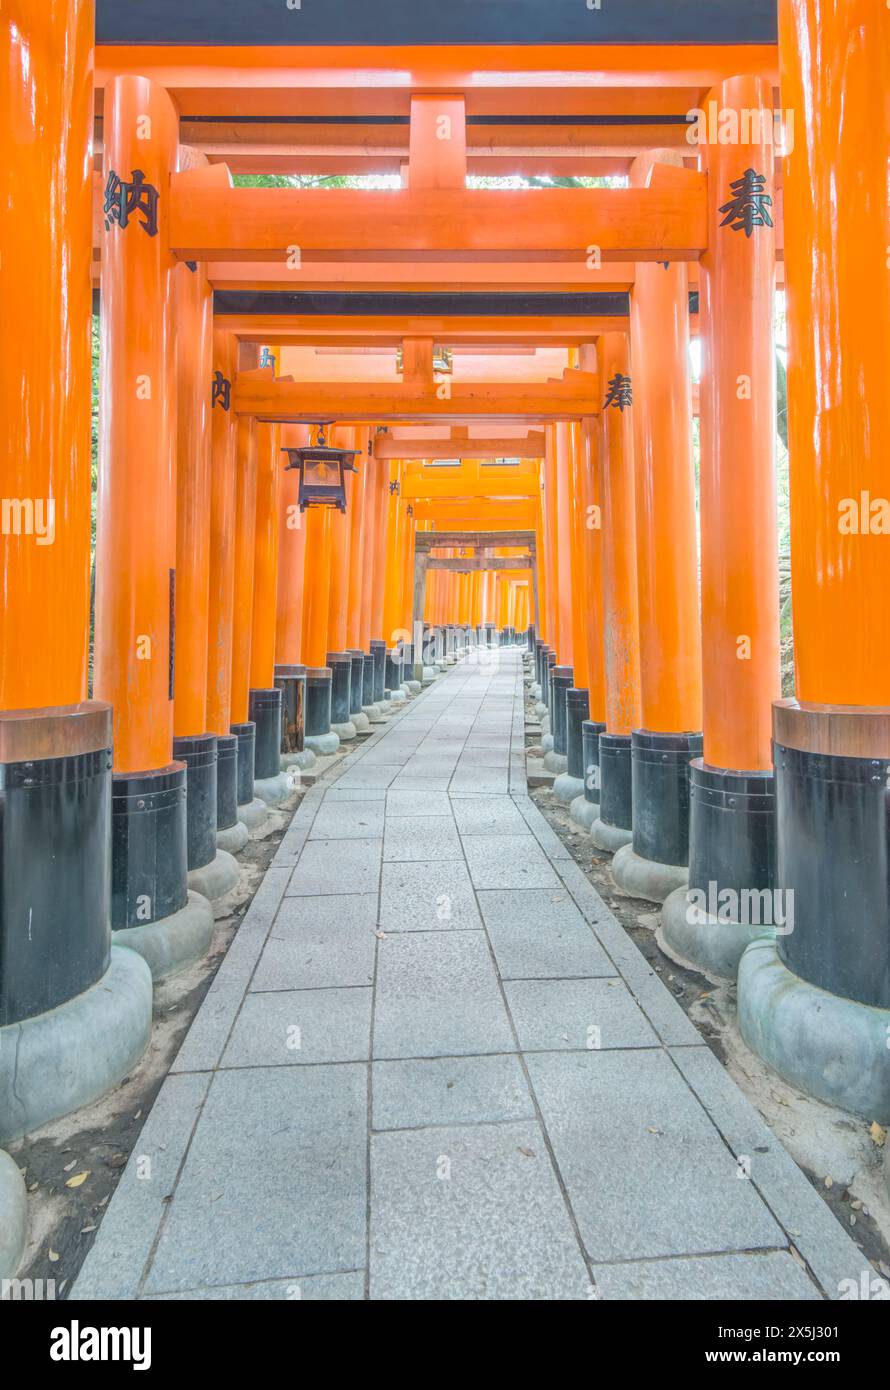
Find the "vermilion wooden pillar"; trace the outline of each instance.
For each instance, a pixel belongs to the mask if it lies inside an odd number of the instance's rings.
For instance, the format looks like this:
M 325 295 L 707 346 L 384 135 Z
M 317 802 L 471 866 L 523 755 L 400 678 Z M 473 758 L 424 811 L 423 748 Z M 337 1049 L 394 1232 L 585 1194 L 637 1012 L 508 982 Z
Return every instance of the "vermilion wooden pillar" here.
M 90 376 L 94 5 L 86 0 L 6 0 L 0 18 L 2 89 L 2 350 L 0 354 L 0 488 L 3 524 L 0 533 L 0 1091 L 0 1142 L 13 1139 L 92 1100 L 126 1076 L 148 1044 L 151 1024 L 151 982 L 147 966 L 135 953 L 111 948 L 109 910 L 112 719 L 104 699 L 87 701 L 90 562 Z M 3 1232 L 4 1273 L 12 1274 L 19 1252 L 14 1218 Z M 19 1196 L 4 1183 L 4 1215 L 17 1216 Z
M 793 930 L 747 947 L 739 972 L 740 1023 L 749 1044 L 795 1083 L 826 1100 L 885 1123 L 890 1119 L 890 841 L 887 828 L 887 788 L 890 783 L 890 646 L 885 639 L 890 567 L 890 392 L 890 194 L 887 179 L 890 144 L 885 95 L 890 87 L 890 8 L 864 0 L 779 0 L 781 106 L 795 115 L 794 137 L 784 161 L 785 266 L 788 330 L 788 406 L 796 699 L 776 703 L 773 726 L 777 806 L 777 874 L 785 908 L 793 892 Z
M 302 661 L 302 616 L 306 533 L 305 516 L 299 509 L 299 469 L 283 469 L 279 478 L 279 507 L 278 542 L 279 550 L 275 658 L 277 665 L 292 665 Z M 309 438 L 308 426 L 291 424 L 281 426 L 281 448 L 307 447 Z M 286 463 L 286 456 L 282 455 L 282 464 Z
M 235 504 L 237 425 L 231 395 L 237 368 L 238 345 L 233 334 L 214 329 L 212 341 L 212 373 L 210 381 L 210 419 L 211 453 L 209 527 L 209 580 L 206 727 L 217 739 L 217 845 L 235 853 L 246 843 L 247 828 L 238 818 L 238 739 L 232 732 L 231 694 L 232 690 L 236 509 Z
M 281 452 L 279 425 L 258 422 L 257 427 L 256 454 L 256 486 L 250 662 L 249 719 L 255 726 L 255 775 L 257 796 L 268 805 L 276 805 L 287 796 L 290 787 L 281 770 L 282 720 L 282 689 L 275 684 L 275 654 L 277 619 L 279 534 L 279 488 L 285 460 Z
M 597 847 L 614 851 L 632 839 L 631 731 L 640 724 L 638 609 L 634 485 L 633 405 L 625 393 L 609 392 L 608 381 L 629 376 L 629 355 L 626 335 L 611 332 L 600 337 L 598 350 L 602 396 L 600 468 L 603 509 L 603 611 L 606 732 L 599 737 L 599 775 L 600 813 L 590 830 Z
M 101 364 L 94 674 L 94 692 L 114 705 L 115 714 L 115 775 L 113 808 L 112 925 L 133 934 L 126 939 L 146 954 L 157 977 L 202 953 L 212 934 L 212 911 L 204 898 L 187 899 L 186 765 L 173 759 L 176 585 L 176 368 L 172 316 L 173 261 L 168 240 L 169 180 L 177 159 L 178 118 L 167 92 L 145 78 L 115 77 L 105 90 L 103 175 L 106 214 L 102 242 Z M 180 930 L 180 913 L 188 914 L 189 926 Z
M 634 842 L 617 857 L 611 871 L 622 889 L 659 902 L 688 879 L 689 831 L 689 761 L 701 753 L 701 649 L 689 341 L 688 274 L 684 262 L 640 263 L 631 294 L 631 387 L 634 402 L 638 588 L 639 600 L 641 727 L 632 733 Z M 681 165 L 679 151 L 637 157 L 631 168 L 632 186 L 653 187 L 692 177 Z
M 775 884 L 775 800 L 770 737 L 771 703 L 780 694 L 778 541 L 776 515 L 776 417 L 774 321 L 776 234 L 773 202 L 763 204 L 769 220 L 758 217 L 746 230 L 743 219 L 725 219 L 735 183 L 752 169 L 771 200 L 775 186 L 770 84 L 764 78 L 731 78 L 708 95 L 723 110 L 744 113 L 760 114 L 755 143 L 704 146 L 709 182 L 709 245 L 699 273 L 702 340 L 700 503 L 704 698 L 704 749 L 691 765 L 690 892 L 677 890 L 665 904 L 661 932 L 666 950 L 733 979 L 741 953 L 761 924 L 745 924 L 741 910 L 743 891 L 771 891 Z M 721 923 L 688 909 L 698 895 L 715 904 L 719 893 L 726 893 Z

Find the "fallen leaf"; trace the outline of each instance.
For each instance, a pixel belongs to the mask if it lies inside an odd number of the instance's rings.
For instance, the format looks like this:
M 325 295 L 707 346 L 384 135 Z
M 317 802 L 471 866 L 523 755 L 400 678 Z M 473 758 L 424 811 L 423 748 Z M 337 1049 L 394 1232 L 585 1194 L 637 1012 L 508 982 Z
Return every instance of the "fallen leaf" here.
M 64 1166 L 63 1171 L 67 1173 L 71 1171 L 76 1165 L 76 1158 L 68 1164 Z
M 94 1223 L 93 1225 L 89 1225 L 81 1229 L 80 1234 L 83 1235 L 93 1232 L 98 1228 Z
M 792 1244 L 789 1249 L 792 1256 L 801 1267 L 806 1267 L 805 1261 L 795 1247 Z
M 379 929 L 375 931 L 375 936 L 379 939 L 383 940 L 388 938 L 387 934 L 383 931 Z
M 57 1252 L 50 1248 L 48 1251 L 48 1257 L 50 1261 L 54 1263 L 59 1261 L 60 1256 Z
M 877 1122 L 873 1122 L 870 1128 L 870 1135 L 874 1143 L 880 1147 L 884 1147 L 887 1136 L 887 1129 Z
M 90 1174 L 90 1170 L 84 1170 L 84 1171 L 68 1179 L 65 1185 L 69 1188 L 77 1188 L 83 1184 Z
M 830 1189 L 834 1187 L 834 1182 L 833 1178 L 829 1175 L 824 1178 L 824 1185 L 826 1189 Z
M 531 1158 L 537 1157 L 535 1151 L 530 1148 L 519 1146 L 518 1151 L 524 1156 Z

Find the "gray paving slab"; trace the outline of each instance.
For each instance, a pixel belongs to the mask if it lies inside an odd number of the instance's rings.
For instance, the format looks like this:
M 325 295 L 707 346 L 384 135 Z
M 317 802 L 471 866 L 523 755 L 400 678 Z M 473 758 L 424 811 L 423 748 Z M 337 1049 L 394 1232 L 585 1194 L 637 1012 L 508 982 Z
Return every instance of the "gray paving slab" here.
M 446 791 L 433 790 L 418 786 L 398 789 L 391 788 L 387 793 L 386 809 L 388 815 L 399 816 L 431 816 L 452 817 L 452 804 Z
M 338 784 L 341 790 L 361 788 L 386 789 L 402 770 L 402 764 L 368 764 L 362 759 L 339 779 Z
M 370 1297 L 376 1300 L 575 1300 L 589 1297 L 590 1280 L 538 1125 L 528 1121 L 501 1125 L 470 1126 L 373 1135 L 371 1153 Z
M 312 896 L 374 892 L 378 891 L 382 848 L 382 839 L 357 839 L 343 841 L 321 840 L 308 840 L 286 891 L 287 896 Z
M 210 1074 L 167 1076 L 133 1147 L 110 1206 L 106 1211 L 69 1297 L 79 1300 L 129 1300 L 136 1297 L 160 1227 L 167 1210 L 167 1200 L 174 1189 L 180 1167 L 210 1085 Z
M 326 790 L 325 799 L 327 803 L 358 801 L 377 800 L 384 802 L 387 794 L 385 788 L 354 787 L 334 785 Z
M 153 1293 L 352 1271 L 364 1267 L 366 1238 L 367 1066 L 339 1066 L 256 1068 L 218 1072 L 214 1078 L 162 1230 L 145 1289 Z
M 801 1301 L 821 1300 L 821 1294 L 806 1272 L 788 1252 L 766 1252 L 732 1254 L 591 1266 L 598 1298 L 609 1300 L 653 1301 L 657 1300 L 722 1301 L 780 1300 Z
M 528 1054 L 527 1064 L 538 1103 L 589 1255 L 594 1262 L 783 1247 L 789 1243 L 750 1181 L 740 1178 L 738 1164 L 704 1111 L 663 1050 L 642 1050 Z
M 617 978 L 602 979 L 516 980 L 505 982 L 505 991 L 522 1051 L 567 1050 L 587 1050 L 660 1047 L 660 1041 L 622 981 Z
M 484 933 L 468 931 L 416 932 L 391 937 L 380 943 L 378 955 L 374 1037 L 374 1058 L 389 1058 L 477 1054 L 514 1051 L 515 1044 Z
M 431 860 L 463 860 L 464 854 L 454 821 L 441 816 L 401 816 L 387 814 L 383 850 L 384 862 L 424 861 Z
M 412 932 L 474 929 L 482 926 L 475 895 L 466 865 L 462 860 L 431 861 L 384 863 L 382 870 L 379 918 L 380 928 L 387 932 Z
M 220 1064 L 224 1068 L 286 1066 L 367 1060 L 369 1054 L 372 995 L 370 988 L 333 989 L 268 992 L 246 995 Z
M 325 896 L 288 898 L 284 900 L 265 944 L 250 985 L 252 991 L 306 989 L 372 985 L 373 980 L 378 906 L 377 894 L 333 894 Z
M 383 836 L 385 803 L 381 800 L 323 803 L 316 814 L 309 836 L 311 840 L 325 839 L 330 840 L 372 838 Z
M 478 892 L 478 901 L 502 977 L 506 979 L 521 978 L 589 977 L 610 976 L 618 973 L 566 888 L 553 889 L 509 890 L 487 890 Z
M 670 1050 L 674 1061 L 737 1157 L 745 1159 L 752 1181 L 764 1197 L 829 1298 L 838 1298 L 844 1290 L 845 1282 L 852 1279 L 858 1287 L 862 1271 L 874 1272 L 857 1245 L 802 1173 L 786 1149 L 750 1103 L 708 1047 L 678 1048 Z
M 530 833 L 524 836 L 510 835 L 467 836 L 463 838 L 464 849 L 473 884 L 478 889 L 509 889 L 560 888 L 560 880 L 534 837 Z
M 315 1276 L 192 1289 L 180 1293 L 149 1295 L 146 1301 L 359 1301 L 364 1299 L 365 1277 L 363 1270 L 354 1273 Z
M 439 1125 L 469 1124 L 535 1118 L 535 1112 L 528 1085 L 518 1057 L 509 1055 L 375 1061 L 372 1071 L 372 1123 L 375 1130 L 410 1129 Z
M 450 788 L 453 793 L 467 792 L 473 795 L 484 794 L 506 794 L 509 789 L 507 768 L 482 767 L 474 769 L 460 767 L 455 771 Z
M 461 835 L 518 834 L 528 834 L 526 823 L 509 797 L 504 795 L 481 795 L 456 798 L 453 803 L 455 820 Z

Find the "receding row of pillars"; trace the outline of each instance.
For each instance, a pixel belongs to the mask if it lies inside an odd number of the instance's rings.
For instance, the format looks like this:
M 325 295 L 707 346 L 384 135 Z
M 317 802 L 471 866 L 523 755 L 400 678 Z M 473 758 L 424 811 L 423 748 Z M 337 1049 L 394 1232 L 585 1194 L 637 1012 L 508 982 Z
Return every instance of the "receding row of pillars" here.
M 770 84 L 754 75 L 724 81 L 707 100 L 738 115 L 750 142 L 705 146 L 708 181 L 708 250 L 700 263 L 701 366 L 699 503 L 693 465 L 687 274 L 682 263 L 636 265 L 629 334 L 605 334 L 581 365 L 598 369 L 604 400 L 599 418 L 549 427 L 537 540 L 543 564 L 534 676 L 554 790 L 611 860 L 612 876 L 625 894 L 662 903 L 657 938 L 669 956 L 719 979 L 738 979 L 739 1019 L 745 1041 L 787 1078 L 819 1098 L 885 1122 L 890 1112 L 890 661 L 877 606 L 890 578 L 890 525 L 885 529 L 890 413 L 885 383 L 890 361 L 888 131 L 868 131 L 868 97 L 886 69 L 886 17 L 860 7 L 855 38 L 840 15 L 816 19 L 811 5 L 782 4 L 783 101 L 797 116 L 783 179 L 795 698 L 782 698 L 777 521 L 775 344 L 776 186 Z M 672 151 L 636 159 L 630 184 L 664 186 L 687 175 Z

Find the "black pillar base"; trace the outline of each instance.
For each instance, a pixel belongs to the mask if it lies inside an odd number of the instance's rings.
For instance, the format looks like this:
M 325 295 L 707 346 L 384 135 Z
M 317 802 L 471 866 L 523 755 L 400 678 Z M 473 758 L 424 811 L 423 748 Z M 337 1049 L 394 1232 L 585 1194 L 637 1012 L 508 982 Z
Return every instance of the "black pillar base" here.
M 187 769 L 186 798 L 187 865 L 189 871 L 201 868 L 212 862 L 216 855 L 218 776 L 217 738 L 210 733 L 198 736 L 173 738 L 173 755 L 175 760 L 185 763 Z
M 237 805 L 242 806 L 250 805 L 254 798 L 255 764 L 255 743 L 256 727 L 252 720 L 244 723 L 231 725 L 231 734 L 236 737 L 238 746 L 237 767 Z
M 250 689 L 249 694 L 249 718 L 256 725 L 255 744 L 255 763 L 254 770 L 255 782 L 278 777 L 281 771 L 282 707 L 282 693 L 280 689 L 274 687 L 262 689 Z
M 385 675 L 386 645 L 385 641 L 373 638 L 370 642 L 370 649 L 373 660 L 374 680 L 374 699 L 372 703 L 378 703 L 385 698 Z
M 329 667 L 323 668 L 307 668 L 306 674 L 307 686 L 305 725 L 305 737 L 318 737 L 331 733 L 332 679 L 332 673 Z
M 351 657 L 350 716 L 361 714 L 363 701 L 364 679 L 364 667 L 365 657 L 362 651 L 355 649 L 349 649 L 348 655 Z
M 346 652 L 329 652 L 326 656 L 326 662 L 332 673 L 331 694 L 331 727 L 350 723 L 352 670 L 352 657 Z
M 0 1028 L 51 1010 L 84 992 L 104 975 L 110 960 L 109 885 L 111 854 L 111 706 L 98 701 L 69 706 L 0 714 Z
M 600 736 L 605 733 L 606 725 L 601 721 L 583 720 L 582 728 L 584 796 L 587 801 L 598 806 L 600 802 L 601 777 L 600 772 Z
M 385 689 L 387 693 L 392 693 L 401 689 L 401 685 L 404 678 L 403 671 L 402 650 L 398 648 L 385 653 Z
M 890 759 L 827 755 L 778 744 L 774 744 L 777 815 L 777 875 L 786 901 L 793 904 L 793 931 L 778 935 L 778 956 L 795 976 L 833 994 L 875 1008 L 890 1009 L 890 776 Z
M 641 858 L 665 865 L 688 866 L 690 805 L 689 788 L 689 762 L 702 754 L 702 734 L 693 732 L 669 733 L 634 730 L 631 737 L 632 757 L 633 850 Z
M 217 737 L 217 816 L 216 820 L 217 832 L 230 829 L 238 823 L 238 799 L 237 795 L 238 781 L 238 738 L 233 735 Z
M 306 666 L 298 664 L 275 666 L 274 686 L 281 691 L 282 703 L 281 724 L 282 728 L 281 743 L 281 754 L 304 752 L 306 691 Z
M 362 688 L 362 706 L 371 706 L 376 703 L 374 685 L 375 675 L 374 654 L 364 653 Z
M 776 811 L 775 779 L 772 772 L 744 772 L 711 767 L 697 757 L 690 764 L 689 888 L 717 895 L 726 888 L 740 897 L 744 891 L 774 890 L 776 884 Z
M 633 814 L 633 792 L 631 756 L 631 736 L 602 733 L 599 740 L 600 790 L 600 819 L 603 823 L 629 832 L 632 826 Z
M 585 689 L 568 688 L 565 695 L 566 717 L 567 774 L 579 779 L 585 778 L 585 765 L 583 741 L 583 726 L 589 715 L 589 692 Z
M 550 714 L 551 724 L 550 731 L 554 739 L 553 751 L 559 755 L 567 756 L 566 692 L 573 686 L 573 672 L 571 667 L 554 665 L 550 672 Z
M 552 732 L 552 719 L 551 674 L 557 663 L 556 652 L 548 648 L 545 654 L 542 671 L 544 678 L 542 684 L 542 699 L 546 706 L 548 716 L 551 720 L 551 734 Z
M 113 775 L 112 816 L 112 888 L 111 905 L 112 929 L 117 930 L 144 926 L 171 916 L 185 907 L 188 899 L 186 765 L 177 761 L 157 770 Z

